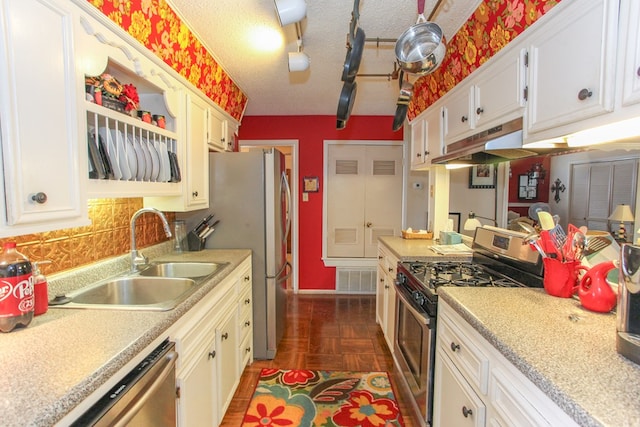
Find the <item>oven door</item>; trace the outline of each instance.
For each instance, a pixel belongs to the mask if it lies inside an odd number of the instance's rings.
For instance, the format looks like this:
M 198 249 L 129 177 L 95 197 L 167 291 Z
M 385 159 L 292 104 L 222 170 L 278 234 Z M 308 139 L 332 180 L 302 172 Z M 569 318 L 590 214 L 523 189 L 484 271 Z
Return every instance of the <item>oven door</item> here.
M 394 350 L 397 363 L 404 379 L 413 396 L 414 410 L 418 412 L 422 421 L 431 425 L 433 401 L 432 397 L 433 389 L 433 367 L 435 340 L 435 318 L 415 308 L 401 288 L 397 288 L 396 323 Z

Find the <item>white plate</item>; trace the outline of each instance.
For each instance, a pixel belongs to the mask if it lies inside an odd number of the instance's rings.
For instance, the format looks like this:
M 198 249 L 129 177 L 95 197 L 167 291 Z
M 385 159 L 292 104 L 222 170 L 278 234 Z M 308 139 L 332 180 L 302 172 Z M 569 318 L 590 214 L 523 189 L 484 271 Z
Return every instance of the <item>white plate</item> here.
M 144 181 L 149 181 L 151 176 L 152 170 L 152 159 L 151 154 L 148 147 L 148 141 L 146 138 L 142 137 L 140 141 L 140 145 L 142 149 L 145 160 L 145 172 L 143 177 Z
M 111 128 L 111 133 L 112 139 L 115 143 L 116 148 L 117 152 L 118 163 L 120 167 L 122 174 L 122 180 L 129 180 L 133 177 L 131 171 L 129 168 L 129 161 L 125 149 L 122 132 L 112 129 Z
M 129 135 L 130 140 L 135 151 L 137 163 L 137 168 L 136 179 L 140 181 L 144 180 L 145 168 L 145 157 L 140 143 L 138 139 L 133 135 Z
M 155 148 L 152 142 L 150 142 L 149 145 L 149 150 L 151 155 L 152 161 L 152 170 L 150 178 L 151 181 L 157 181 L 160 171 L 160 159 L 158 153 Z
M 131 180 L 136 179 L 137 175 L 137 156 L 131 139 L 131 135 L 127 135 L 125 142 L 125 149 L 128 161 L 128 165 L 132 175 Z
M 171 175 L 170 166 L 170 162 L 168 152 L 167 145 L 165 141 L 161 141 L 160 146 L 161 168 L 161 179 L 164 183 L 170 181 Z
M 105 127 L 99 127 L 99 134 L 102 138 L 107 147 L 107 154 L 110 160 L 113 173 L 115 179 L 118 180 L 122 179 L 123 175 L 121 170 L 119 166 L 116 149 L 115 145 L 111 137 L 111 132 Z

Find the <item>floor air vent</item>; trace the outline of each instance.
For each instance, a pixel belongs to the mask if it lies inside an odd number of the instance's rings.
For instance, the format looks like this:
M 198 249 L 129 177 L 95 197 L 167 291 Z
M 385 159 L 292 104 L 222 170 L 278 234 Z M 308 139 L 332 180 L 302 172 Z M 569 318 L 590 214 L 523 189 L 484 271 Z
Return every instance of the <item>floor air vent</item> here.
M 360 267 L 356 269 L 351 267 L 336 267 L 336 289 L 337 293 L 352 294 L 376 294 L 376 267 L 367 268 L 365 267 Z

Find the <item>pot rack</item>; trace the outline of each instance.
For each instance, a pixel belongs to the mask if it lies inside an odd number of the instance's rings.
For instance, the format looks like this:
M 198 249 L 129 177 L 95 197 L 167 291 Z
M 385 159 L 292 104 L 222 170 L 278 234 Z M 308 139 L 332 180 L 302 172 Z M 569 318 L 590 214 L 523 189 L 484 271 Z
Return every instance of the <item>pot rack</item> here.
M 347 99 L 341 94 L 339 102 L 337 128 L 342 130 L 346 125 L 355 96 L 355 87 Z M 352 42 L 355 38 L 354 30 L 359 26 L 359 0 L 354 0 L 354 6 L 352 14 L 352 18 L 350 24 L 350 30 L 347 36 L 346 47 L 349 52 L 353 47 Z M 356 77 L 386 77 L 388 81 L 399 79 L 402 71 L 398 66 L 397 59 L 393 64 L 393 71 L 389 73 L 364 73 L 362 74 L 356 73 Z M 381 43 L 397 43 L 397 38 L 384 38 L 377 37 L 373 38 L 365 38 L 364 43 L 376 43 L 376 48 L 379 49 Z M 431 21 L 445 0 L 437 0 L 426 21 Z M 350 105 L 346 107 L 344 101 L 348 101 Z M 355 77 L 351 83 L 355 86 Z M 349 111 L 344 113 L 345 108 Z M 343 92 L 345 92 L 345 88 L 343 85 Z

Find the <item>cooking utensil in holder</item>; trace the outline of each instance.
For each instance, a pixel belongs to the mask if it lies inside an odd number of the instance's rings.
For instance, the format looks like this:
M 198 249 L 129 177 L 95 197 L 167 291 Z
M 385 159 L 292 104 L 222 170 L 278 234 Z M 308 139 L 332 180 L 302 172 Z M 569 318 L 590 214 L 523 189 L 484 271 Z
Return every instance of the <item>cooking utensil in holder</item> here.
M 580 261 L 563 262 L 555 258 L 545 257 L 543 260 L 544 268 L 543 285 L 546 292 L 550 295 L 563 298 L 571 298 L 578 288 L 578 270 L 587 270 L 587 268 L 581 265 Z
M 200 251 L 204 249 L 205 245 L 206 239 L 201 237 L 193 231 L 190 231 L 187 235 L 187 242 L 189 251 Z

